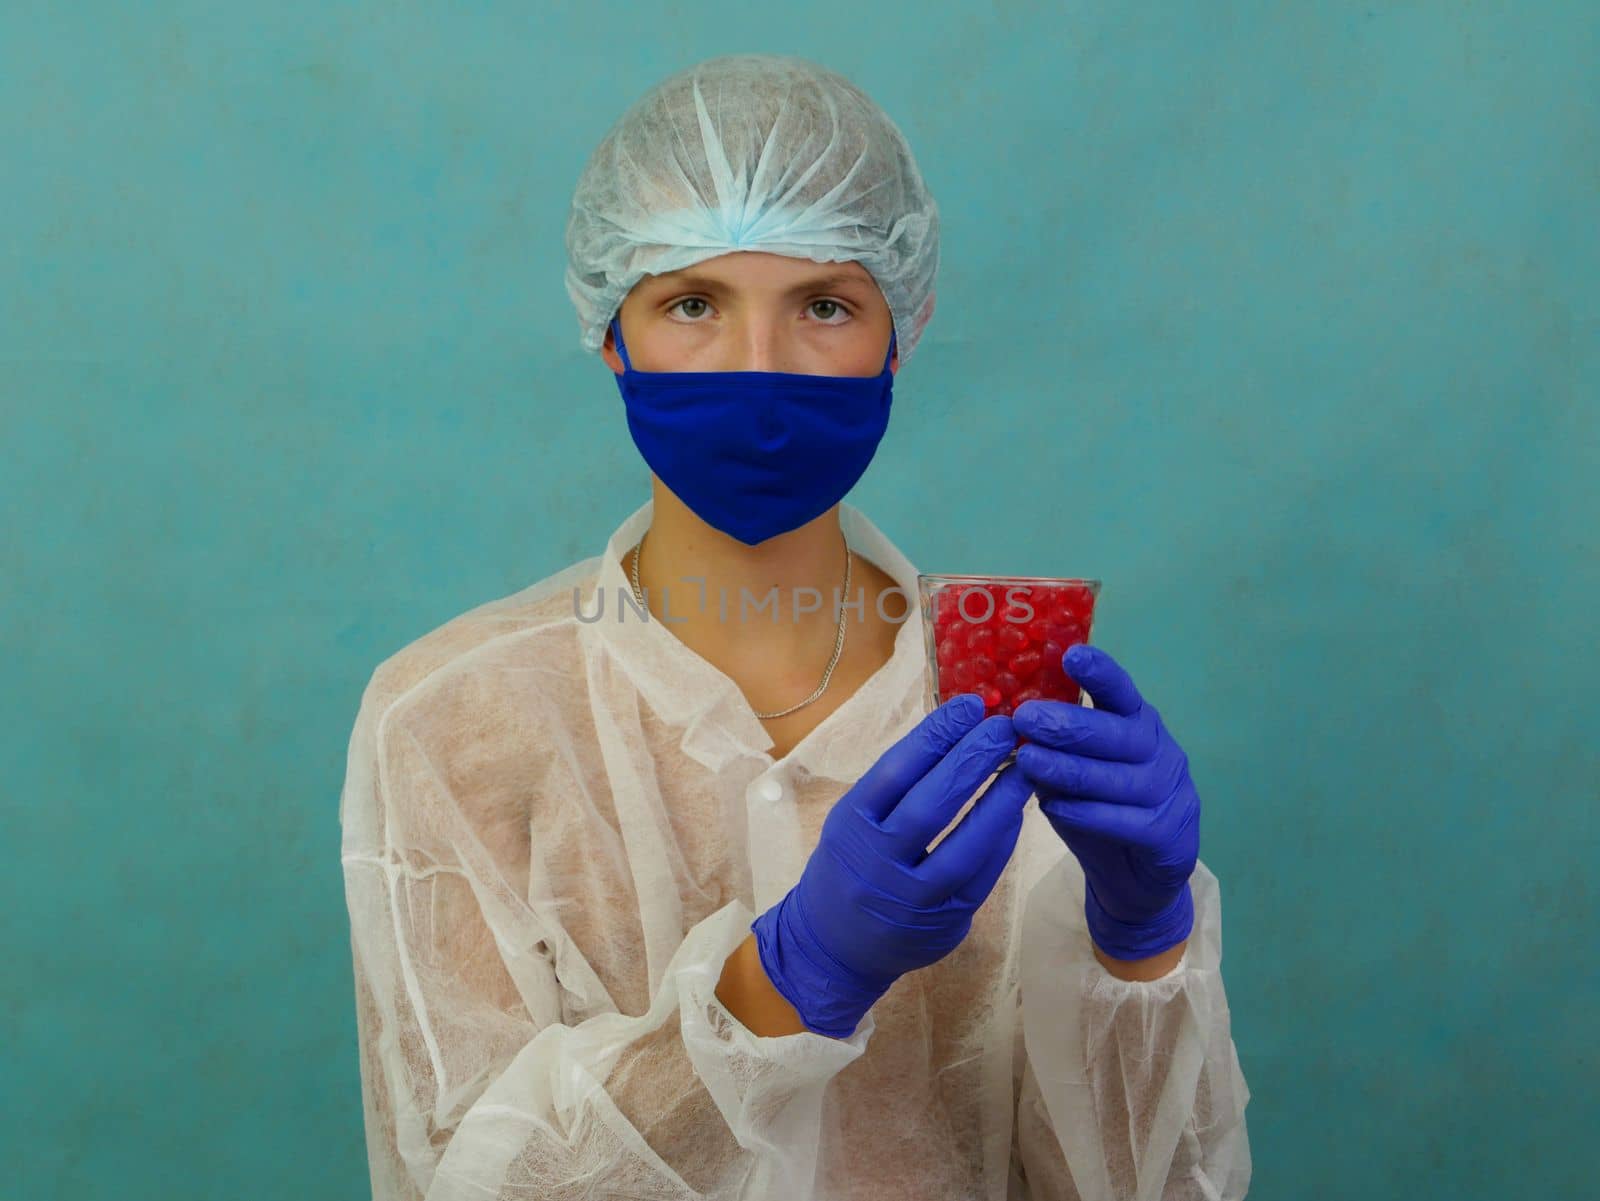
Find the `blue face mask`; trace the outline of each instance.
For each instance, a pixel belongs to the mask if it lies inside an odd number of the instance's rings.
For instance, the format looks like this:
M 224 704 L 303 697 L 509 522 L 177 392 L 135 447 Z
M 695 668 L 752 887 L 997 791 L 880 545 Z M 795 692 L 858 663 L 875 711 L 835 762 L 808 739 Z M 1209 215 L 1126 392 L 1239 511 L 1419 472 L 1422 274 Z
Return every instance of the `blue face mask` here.
M 773 372 L 641 372 L 631 367 L 618 320 L 611 327 L 625 370 L 617 378 L 631 435 L 653 473 L 705 523 L 751 546 L 803 525 L 838 503 L 862 476 L 887 428 L 892 398 L 894 334 L 880 374 L 868 378 Z

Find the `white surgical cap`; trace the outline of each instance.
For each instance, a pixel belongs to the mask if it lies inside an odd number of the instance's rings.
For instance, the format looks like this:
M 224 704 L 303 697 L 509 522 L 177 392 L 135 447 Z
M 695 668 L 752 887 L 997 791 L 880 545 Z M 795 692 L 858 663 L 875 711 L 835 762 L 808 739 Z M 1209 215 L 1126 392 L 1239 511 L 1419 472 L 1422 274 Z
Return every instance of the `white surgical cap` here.
M 597 146 L 577 183 L 566 230 L 567 289 L 577 309 L 586 350 L 600 349 L 606 328 L 631 288 L 646 274 L 661 275 L 737 250 L 759 251 L 825 262 L 858 260 L 876 282 L 892 313 L 901 363 L 908 361 L 933 310 L 938 257 L 938 213 L 902 133 L 867 95 L 844 77 L 800 58 L 768 55 L 731 55 L 708 60 L 660 82 L 624 114 Z

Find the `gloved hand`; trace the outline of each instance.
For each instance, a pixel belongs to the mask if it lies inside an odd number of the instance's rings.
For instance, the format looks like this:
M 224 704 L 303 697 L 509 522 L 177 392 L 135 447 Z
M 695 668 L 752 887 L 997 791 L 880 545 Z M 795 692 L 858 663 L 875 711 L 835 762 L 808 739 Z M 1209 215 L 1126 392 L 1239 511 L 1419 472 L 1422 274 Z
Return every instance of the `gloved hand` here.
M 963 693 L 933 711 L 882 756 L 831 809 L 801 877 L 786 896 L 752 923 L 762 965 L 771 981 L 813 1032 L 836 1038 L 849 1038 L 867 1011 L 901 974 L 932 964 L 957 947 L 970 929 L 972 918 L 1001 875 L 1019 835 L 1030 786 L 1013 766 L 1000 773 L 954 830 L 928 855 L 926 848 L 1013 749 L 1015 738 L 1009 717 L 983 719 L 982 698 Z
M 1168 732 L 1155 708 L 1144 702 L 1129 675 L 1101 648 L 1079 643 L 1063 655 L 1064 668 L 1092 697 L 1096 708 L 1049 700 L 1030 700 L 1015 708 L 1014 730 L 1029 741 L 1019 749 L 1016 762 L 1040 798 L 1040 809 L 1082 865 L 1086 883 L 1086 923 L 1095 944 L 1112 959 L 1135 960 L 1158 955 L 1188 938 L 1195 918 L 1189 881 L 1198 857 L 1201 802 L 1190 776 L 1186 755 Z

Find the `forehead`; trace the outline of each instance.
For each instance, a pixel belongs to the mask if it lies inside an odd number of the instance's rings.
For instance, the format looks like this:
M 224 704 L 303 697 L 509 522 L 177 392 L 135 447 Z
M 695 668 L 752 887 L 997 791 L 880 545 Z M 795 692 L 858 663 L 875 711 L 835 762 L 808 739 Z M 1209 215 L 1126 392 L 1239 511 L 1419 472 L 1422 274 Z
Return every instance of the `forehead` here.
M 641 289 L 684 287 L 752 288 L 756 289 L 829 288 L 860 286 L 877 287 L 873 278 L 857 261 L 819 263 L 811 260 L 763 252 L 739 251 L 714 257 L 673 272 L 642 277 L 638 285 Z

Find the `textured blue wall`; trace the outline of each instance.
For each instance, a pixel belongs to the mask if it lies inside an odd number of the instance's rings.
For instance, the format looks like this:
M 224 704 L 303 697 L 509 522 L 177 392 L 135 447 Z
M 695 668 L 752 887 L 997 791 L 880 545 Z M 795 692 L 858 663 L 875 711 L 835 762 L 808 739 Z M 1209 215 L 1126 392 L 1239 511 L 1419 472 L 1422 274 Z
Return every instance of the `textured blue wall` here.
M 366 1189 L 337 805 L 355 703 L 376 662 L 442 621 L 590 554 L 647 490 L 605 366 L 582 352 L 561 280 L 566 200 L 586 155 L 622 109 L 664 74 L 714 54 L 758 50 L 805 54 L 856 78 L 907 132 L 945 216 L 938 314 L 897 388 L 895 419 L 875 465 L 852 496 L 925 570 L 1084 574 L 1106 581 L 1095 639 L 1123 661 L 1188 749 L 1207 808 L 1202 856 L 1223 882 L 1228 988 L 1262 1198 L 1574 1197 L 1592 1188 L 1600 976 L 1597 884 L 1600 279 L 1600 9 L 1591 3 L 1213 3 L 801 6 L 701 5 L 53 4 L 9 0 L 0 11 L 0 655 L 0 798 L 4 1185 L 15 1198 L 350 1198 Z

